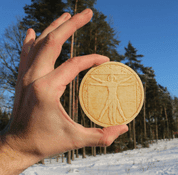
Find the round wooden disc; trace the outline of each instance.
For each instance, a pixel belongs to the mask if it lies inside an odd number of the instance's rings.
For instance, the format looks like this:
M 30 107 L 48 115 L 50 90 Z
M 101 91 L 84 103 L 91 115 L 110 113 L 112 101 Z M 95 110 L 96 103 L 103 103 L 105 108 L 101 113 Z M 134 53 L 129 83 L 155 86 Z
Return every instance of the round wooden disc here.
M 79 98 L 81 106 L 86 115 L 90 118 L 90 120 L 99 125 L 104 127 L 108 127 L 110 126 L 126 124 L 130 122 L 137 116 L 141 109 L 143 104 L 144 96 L 143 86 L 141 81 L 138 75 L 129 67 L 124 64 L 118 62 L 114 62 L 110 61 L 102 64 L 89 70 L 88 72 L 84 77 L 81 83 L 79 93 Z

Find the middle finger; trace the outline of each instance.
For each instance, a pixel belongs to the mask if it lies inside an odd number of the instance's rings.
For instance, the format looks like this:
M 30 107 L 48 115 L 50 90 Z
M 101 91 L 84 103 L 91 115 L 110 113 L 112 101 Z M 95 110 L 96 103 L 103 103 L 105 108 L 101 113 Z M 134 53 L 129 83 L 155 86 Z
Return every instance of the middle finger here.
M 57 28 L 66 21 L 71 18 L 71 15 L 69 13 L 65 13 L 53 22 L 50 24 L 50 26 L 45 29 L 37 40 L 37 42 L 40 40 L 44 39 L 48 34 Z
M 38 51 L 41 46 L 41 44 L 46 36 L 61 25 L 69 19 L 71 18 L 71 15 L 68 13 L 64 13 L 64 14 L 50 24 L 42 33 L 35 42 L 34 45 L 33 45 L 31 50 L 33 50 L 28 59 L 29 59 L 27 65 L 28 63 L 27 68 L 28 70 L 31 65 L 34 59 L 34 58 Z

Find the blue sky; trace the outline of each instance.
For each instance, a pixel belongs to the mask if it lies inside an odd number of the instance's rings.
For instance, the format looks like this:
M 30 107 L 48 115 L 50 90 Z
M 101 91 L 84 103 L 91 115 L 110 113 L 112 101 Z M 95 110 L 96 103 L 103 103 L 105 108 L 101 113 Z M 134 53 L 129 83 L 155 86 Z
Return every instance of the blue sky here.
M 142 54 L 144 55 L 142 63 L 146 66 L 152 67 L 155 72 L 157 82 L 163 86 L 167 87 L 170 93 L 178 97 L 178 15 L 177 11 L 178 7 L 178 0 L 122 0 L 98 0 L 97 3 L 96 8 L 102 12 L 107 16 L 111 16 L 113 21 L 112 27 L 118 32 L 119 39 L 121 42 L 118 48 L 118 52 L 122 54 L 124 53 L 124 46 L 125 48 L 130 40 L 131 44 L 138 50 L 137 54 Z M 6 0 L 1 2 L 0 9 L 0 35 L 2 35 L 4 31 L 12 22 L 16 22 L 15 16 L 24 16 L 25 14 L 23 8 L 26 4 L 31 4 L 31 0 Z

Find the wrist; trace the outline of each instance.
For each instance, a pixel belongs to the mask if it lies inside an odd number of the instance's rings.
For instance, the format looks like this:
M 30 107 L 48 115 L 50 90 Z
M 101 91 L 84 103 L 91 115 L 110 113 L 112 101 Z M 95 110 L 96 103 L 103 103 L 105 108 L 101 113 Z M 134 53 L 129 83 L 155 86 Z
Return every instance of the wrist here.
M 16 148 L 16 143 L 13 137 L 12 137 L 8 135 L 1 135 L 0 138 L 0 174 L 7 175 L 18 175 L 26 169 L 32 165 L 40 160 L 41 158 L 37 156 L 27 152 L 26 153 L 19 151 L 21 150 Z

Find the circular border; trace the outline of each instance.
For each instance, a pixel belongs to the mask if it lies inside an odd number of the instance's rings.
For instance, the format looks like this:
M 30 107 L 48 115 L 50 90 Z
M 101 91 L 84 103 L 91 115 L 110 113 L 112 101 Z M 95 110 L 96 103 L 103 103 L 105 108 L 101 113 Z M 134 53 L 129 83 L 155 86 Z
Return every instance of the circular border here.
M 105 127 L 114 126 L 116 125 L 106 124 L 99 122 L 94 118 L 90 115 L 85 107 L 82 97 L 82 93 L 83 85 L 86 79 L 87 79 L 87 75 L 88 75 L 96 69 L 105 65 L 110 65 L 114 63 L 114 65 L 118 64 L 118 65 L 123 67 L 127 69 L 133 73 L 138 82 L 140 86 L 139 86 L 141 90 L 142 98 L 138 108 L 134 114 L 133 115 L 132 120 L 127 121 L 121 124 L 121 125 L 130 123 L 138 114 L 140 111 L 143 105 L 144 99 L 144 92 L 142 82 L 136 72 L 128 66 L 122 63 L 118 62 L 110 61 L 111 62 L 106 62 L 96 67 L 91 68 L 86 74 L 82 80 L 81 85 L 80 83 L 79 94 L 79 98 L 80 104 L 83 110 L 89 119 L 98 125 Z M 115 124 L 118 125 L 120 124 Z

